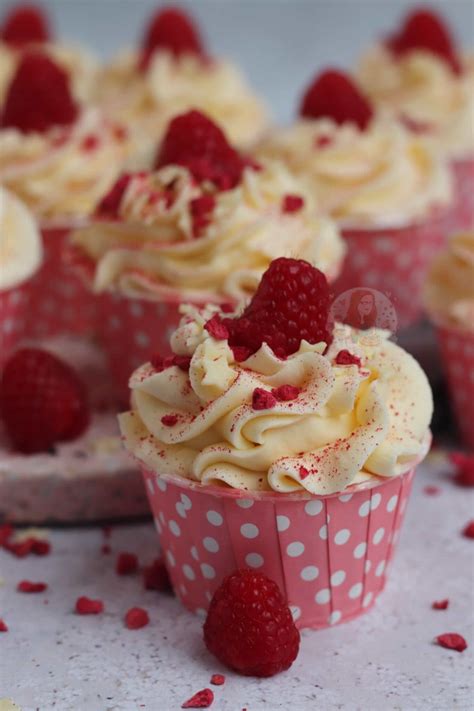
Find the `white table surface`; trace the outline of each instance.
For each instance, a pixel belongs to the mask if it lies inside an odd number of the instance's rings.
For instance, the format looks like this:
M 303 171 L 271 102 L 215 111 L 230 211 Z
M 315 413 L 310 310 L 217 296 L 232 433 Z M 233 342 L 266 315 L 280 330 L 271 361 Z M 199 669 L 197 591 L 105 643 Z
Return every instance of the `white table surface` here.
M 9 625 L 9 632 L 0 636 L 0 697 L 11 697 L 23 711 L 139 711 L 173 711 L 198 690 L 208 686 L 212 672 L 226 673 L 226 685 L 215 688 L 213 711 L 333 710 L 392 711 L 472 709 L 474 704 L 472 665 L 474 642 L 472 619 L 472 569 L 474 543 L 459 533 L 472 514 L 473 492 L 453 485 L 447 474 L 449 467 L 435 460 L 419 468 L 396 561 L 387 588 L 374 608 L 366 616 L 346 625 L 319 632 L 303 631 L 300 655 L 288 673 L 266 680 L 243 678 L 226 670 L 205 650 L 201 637 L 201 621 L 182 609 L 173 597 L 142 589 L 140 577 L 118 577 L 114 571 L 115 554 L 123 549 L 136 552 L 144 564 L 156 555 L 157 542 L 152 524 L 115 526 L 111 533 L 112 555 L 100 554 L 103 536 L 100 528 L 49 531 L 53 549 L 49 557 L 17 559 L 0 550 L 0 614 Z M 135 632 L 125 629 L 121 618 L 131 606 L 144 606 L 150 614 L 151 625 Z M 72 612 L 77 596 L 84 595 L 105 600 L 106 612 L 99 616 L 78 616 Z M 446 631 L 463 633 L 470 647 L 462 654 L 433 645 L 433 637 Z M 36 595 L 18 594 L 15 589 L 18 580 L 47 581 L 48 593 Z M 431 610 L 432 600 L 450 598 L 448 611 Z M 427 483 L 441 487 L 437 496 L 424 493 Z

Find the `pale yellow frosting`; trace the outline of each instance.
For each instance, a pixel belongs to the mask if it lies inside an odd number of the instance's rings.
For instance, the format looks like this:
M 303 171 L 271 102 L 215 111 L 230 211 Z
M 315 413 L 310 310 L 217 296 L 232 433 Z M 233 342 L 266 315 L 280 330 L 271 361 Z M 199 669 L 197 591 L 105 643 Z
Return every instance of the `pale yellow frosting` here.
M 305 180 L 316 196 L 321 207 L 337 220 L 347 225 L 395 226 L 424 218 L 436 207 L 448 205 L 451 199 L 452 186 L 448 168 L 438 156 L 434 145 L 426 139 L 413 134 L 393 120 L 376 120 L 363 132 L 351 123 L 339 125 L 328 119 L 314 120 L 301 120 L 289 127 L 276 130 L 261 146 L 261 155 L 282 160 L 295 175 Z
M 453 235 L 446 251 L 439 255 L 432 264 L 425 287 L 425 299 L 426 307 L 434 320 L 442 324 L 474 332 L 474 232 Z
M 135 177 L 128 185 L 119 208 L 120 220 L 115 222 L 96 221 L 72 235 L 72 241 L 94 265 L 93 287 L 97 292 L 112 289 L 138 296 L 170 296 L 170 292 L 177 291 L 182 299 L 203 301 L 214 300 L 218 297 L 237 300 L 254 291 L 273 258 L 281 256 L 293 256 L 307 259 L 333 279 L 339 272 L 345 249 L 336 227 L 330 219 L 319 216 L 312 196 L 306 193 L 299 182 L 280 164 L 266 161 L 259 170 L 245 168 L 240 184 L 232 190 L 211 193 L 211 185 L 198 185 L 185 167 L 169 166 L 152 173 Z M 198 237 L 193 237 L 192 201 L 206 194 L 214 194 L 215 206 L 209 217 L 209 223 Z M 285 195 L 302 195 L 305 203 L 299 211 L 283 213 L 282 204 Z M 171 186 L 172 204 L 161 197 Z
M 100 199 L 110 188 L 120 171 L 126 156 L 127 147 L 114 126 L 95 109 L 85 110 L 74 125 L 66 129 L 59 127 L 44 133 L 32 133 L 24 134 L 15 129 L 0 129 L 0 182 L 21 198 L 40 219 L 79 218 L 88 215 Z M 93 141 L 93 147 L 87 147 L 89 141 Z
M 53 43 L 43 43 L 33 46 L 49 56 L 62 68 L 66 71 L 70 79 L 72 93 L 75 99 L 82 103 L 91 101 L 96 90 L 95 84 L 99 67 L 97 59 L 89 52 L 79 46 Z M 8 45 L 0 40 L 0 107 L 3 102 L 9 85 L 23 52 Z
M 25 281 L 37 271 L 42 259 L 42 243 L 40 233 L 36 222 L 27 207 L 15 196 L 0 185 L 0 291 L 12 288 Z
M 445 61 L 433 54 L 422 50 L 415 50 L 396 58 L 384 45 L 377 45 L 362 58 L 357 72 L 359 83 L 380 109 L 385 110 L 399 117 L 403 116 L 426 127 L 433 136 L 444 153 L 452 158 L 471 157 L 474 153 L 474 58 L 466 57 L 463 62 L 463 74 L 455 75 Z
M 191 109 L 197 109 L 206 114 L 223 128 L 231 143 L 241 148 L 251 147 L 261 136 L 268 124 L 268 113 L 264 105 L 247 84 L 238 69 L 229 62 L 216 59 L 206 63 L 193 55 L 184 55 L 178 58 L 167 52 L 158 51 L 154 53 L 148 70 L 143 73 L 137 70 L 138 52 L 129 51 L 121 54 L 105 68 L 98 82 L 98 101 L 114 117 L 130 126 L 135 153 L 133 165 L 147 167 L 152 165 L 158 144 L 162 138 L 172 118 Z
M 305 490 L 313 494 L 331 494 L 374 477 L 392 477 L 407 471 L 426 454 L 433 404 L 429 384 L 419 365 L 412 357 L 386 338 L 387 333 L 377 332 L 370 345 L 348 326 L 337 325 L 334 342 L 324 356 L 325 344 L 311 345 L 303 340 L 298 353 L 280 361 L 266 344 L 245 362 L 236 363 L 227 342 L 214 340 L 202 326 L 212 312 L 189 310 L 171 340 L 174 353 L 192 356 L 189 375 L 175 366 L 158 373 L 150 363 L 144 365 L 131 376 L 132 410 L 119 416 L 125 446 L 148 468 L 160 474 L 180 476 L 207 484 L 218 484 L 251 491 L 272 490 L 283 493 Z M 253 410 L 252 395 L 256 387 L 269 391 L 284 384 L 296 385 L 300 390 L 296 399 L 278 403 L 270 409 Z M 352 353 L 360 357 L 363 365 L 337 365 L 334 360 L 340 350 L 347 348 L 348 341 Z M 161 420 L 165 415 L 177 415 L 176 425 L 166 426 Z

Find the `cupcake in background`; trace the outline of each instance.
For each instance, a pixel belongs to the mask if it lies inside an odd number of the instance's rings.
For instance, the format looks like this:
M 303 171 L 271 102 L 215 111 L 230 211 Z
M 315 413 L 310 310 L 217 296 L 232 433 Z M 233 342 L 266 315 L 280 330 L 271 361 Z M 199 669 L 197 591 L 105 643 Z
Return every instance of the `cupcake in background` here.
M 4 101 L 9 85 L 24 52 L 33 49 L 39 49 L 52 59 L 69 75 L 73 96 L 80 102 L 86 102 L 90 100 L 95 90 L 95 83 L 98 70 L 98 63 L 94 56 L 83 48 L 57 40 L 51 27 L 50 19 L 47 15 L 45 9 L 38 5 L 31 3 L 13 5 L 0 21 L 0 107 Z
M 179 305 L 184 301 L 198 304 L 236 302 L 253 293 L 271 260 L 282 254 L 297 254 L 316 264 L 333 280 L 340 271 L 345 249 L 334 222 L 320 215 L 313 198 L 282 164 L 266 161 L 257 164 L 232 148 L 221 129 L 202 113 L 194 110 L 172 120 L 157 155 L 153 171 L 124 174 L 100 204 L 90 225 L 72 234 L 73 260 L 95 292 L 102 295 L 102 330 L 110 356 L 110 365 L 124 394 L 132 370 L 155 350 L 167 349 L 169 330 L 177 326 Z
M 472 229 L 474 221 L 474 56 L 463 53 L 456 44 L 445 21 L 433 11 L 424 9 L 415 9 L 406 17 L 398 30 L 377 44 L 362 57 L 357 73 L 361 85 L 380 110 L 390 113 L 405 123 L 413 131 L 431 136 L 440 150 L 451 161 L 456 181 L 457 202 L 455 216 L 455 226 L 459 229 Z
M 120 172 L 127 150 L 124 130 L 104 116 L 98 109 L 80 106 L 71 92 L 69 75 L 42 50 L 34 49 L 23 53 L 9 86 L 0 115 L 0 183 L 24 201 L 40 224 L 45 250 L 44 264 L 36 279 L 38 294 L 31 304 L 31 336 L 45 336 L 58 331 L 83 331 L 91 326 L 92 306 L 80 284 L 62 264 L 61 254 L 65 237 L 72 226 L 85 221 L 97 202 L 108 191 Z
M 466 445 L 474 450 L 474 420 L 473 413 L 474 391 L 474 232 L 457 234 L 451 239 L 447 250 L 436 258 L 429 271 L 424 293 L 426 309 L 436 328 L 444 368 L 460 432 Z
M 125 446 L 140 463 L 176 595 L 192 611 L 206 608 L 221 579 L 235 568 L 248 567 L 260 570 L 278 584 L 290 604 L 297 626 L 318 628 L 348 620 L 367 609 L 384 586 L 386 569 L 393 553 L 415 466 L 429 449 L 432 399 L 427 379 L 416 361 L 379 330 L 376 342 L 366 346 L 359 331 L 331 323 L 329 287 L 323 274 L 303 260 L 280 258 L 271 263 L 249 305 L 228 313 L 211 307 L 183 309 L 183 320 L 170 339 L 175 360 L 146 362 L 131 376 L 131 410 L 119 417 Z
M 388 293 L 397 310 L 399 326 L 404 327 L 417 321 L 421 314 L 421 290 L 425 271 L 431 257 L 444 243 L 449 224 L 452 195 L 451 177 L 447 165 L 439 156 L 433 143 L 423 136 L 411 132 L 400 123 L 376 113 L 371 103 L 348 75 L 333 69 L 328 69 L 316 77 L 305 93 L 300 104 L 298 120 L 289 127 L 275 130 L 262 144 L 259 155 L 283 161 L 296 177 L 305 181 L 320 205 L 339 225 L 349 248 L 343 271 L 335 289 L 341 292 L 357 287 L 366 287 Z
M 98 100 L 112 116 L 129 125 L 134 149 L 133 165 L 150 167 L 156 143 L 163 137 L 170 119 L 192 108 L 197 108 L 221 125 L 232 142 L 241 148 L 249 148 L 260 138 L 268 123 L 267 110 L 245 81 L 238 68 L 228 61 L 210 56 L 192 18 L 179 8 L 166 7 L 158 10 L 149 20 L 140 43 L 136 48 L 122 52 L 105 67 L 98 83 Z
M 39 269 L 42 258 L 42 246 L 40 234 L 33 216 L 24 204 L 10 192 L 0 186 L 0 370 L 10 353 L 25 334 L 25 320 L 28 314 L 29 300 L 28 285 L 32 277 Z

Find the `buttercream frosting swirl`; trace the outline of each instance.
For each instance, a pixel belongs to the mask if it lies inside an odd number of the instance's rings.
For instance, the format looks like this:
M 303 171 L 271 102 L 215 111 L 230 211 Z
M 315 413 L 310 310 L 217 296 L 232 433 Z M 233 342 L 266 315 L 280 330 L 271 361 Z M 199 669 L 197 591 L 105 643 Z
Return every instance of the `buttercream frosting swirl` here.
M 0 182 L 20 197 L 41 220 L 54 220 L 64 218 L 80 218 L 88 215 L 114 182 L 125 159 L 127 149 L 122 130 L 104 118 L 97 109 L 84 110 L 74 125 L 66 128 L 60 127 L 54 128 L 45 133 L 31 133 L 25 134 L 14 128 L 0 129 Z
M 294 174 L 305 180 L 315 193 L 322 208 L 339 221 L 350 226 L 356 225 L 395 226 L 424 218 L 435 208 L 448 205 L 451 199 L 452 188 L 449 170 L 439 157 L 434 145 L 426 138 L 413 134 L 393 120 L 377 119 L 363 132 L 350 122 L 339 125 L 329 119 L 301 120 L 290 127 L 276 130 L 261 146 L 261 155 L 282 160 Z
M 377 45 L 362 58 L 358 71 L 358 78 L 363 88 L 380 109 L 409 120 L 420 130 L 424 130 L 436 140 L 438 145 L 446 155 L 452 158 L 471 157 L 474 153 L 474 57 L 464 57 L 461 74 L 455 74 L 444 60 L 432 53 L 421 50 L 414 50 L 406 53 L 402 56 L 396 56 L 388 49 L 382 45 Z
M 434 320 L 446 325 L 474 332 L 474 232 L 457 234 L 451 238 L 447 249 L 435 259 L 430 269 L 425 287 L 425 299 L 426 307 Z
M 337 325 L 333 342 L 326 352 L 324 342 L 313 346 L 302 340 L 299 351 L 284 360 L 278 359 L 266 344 L 242 363 L 237 363 L 226 341 L 215 341 L 203 327 L 215 309 L 200 311 L 188 307 L 181 323 L 171 340 L 173 352 L 191 357 L 189 374 L 174 365 L 159 372 L 148 362 L 131 376 L 132 409 L 119 417 L 125 446 L 147 467 L 163 475 L 177 475 L 203 483 L 232 487 L 252 492 L 272 490 L 283 493 L 305 491 L 318 495 L 331 494 L 374 477 L 391 477 L 407 471 L 425 454 L 433 405 L 429 383 L 417 362 L 381 332 L 368 343 L 349 327 Z M 280 402 L 267 409 L 254 409 L 252 404 L 255 388 L 270 391 L 283 385 L 291 385 L 299 390 L 294 400 Z M 348 344 L 362 364 L 336 365 L 337 354 Z
M 250 167 L 244 169 L 241 182 L 234 189 L 218 192 L 209 184 L 198 184 L 185 167 L 168 166 L 152 173 L 137 174 L 129 183 L 122 197 L 118 210 L 118 221 L 95 221 L 72 235 L 72 243 L 91 264 L 95 291 L 114 289 L 130 295 L 170 297 L 175 292 L 183 299 L 203 301 L 225 299 L 237 300 L 255 291 L 262 274 L 274 258 L 284 255 L 305 258 L 334 279 L 338 274 L 345 248 L 334 223 L 328 218 L 320 217 L 312 198 L 282 164 L 267 161 L 257 169 Z M 211 206 L 197 234 L 193 213 L 197 204 L 211 200 Z M 301 199 L 301 206 L 293 212 L 285 212 L 282 206 L 287 195 Z

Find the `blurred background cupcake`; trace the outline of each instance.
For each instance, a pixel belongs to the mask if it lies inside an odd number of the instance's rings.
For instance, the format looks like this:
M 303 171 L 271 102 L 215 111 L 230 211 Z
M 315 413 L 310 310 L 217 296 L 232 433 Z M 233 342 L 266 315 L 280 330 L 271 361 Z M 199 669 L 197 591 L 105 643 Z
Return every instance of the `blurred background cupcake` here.
M 422 311 L 421 290 L 425 271 L 431 257 L 444 243 L 447 235 L 452 197 L 452 186 L 448 167 L 439 156 L 433 143 L 423 136 L 414 133 L 395 120 L 377 114 L 371 103 L 349 76 L 338 70 L 328 69 L 316 77 L 306 91 L 300 103 L 298 120 L 289 127 L 274 130 L 262 144 L 260 155 L 281 159 L 297 177 L 304 180 L 320 205 L 339 225 L 349 248 L 343 271 L 335 287 L 336 291 L 342 292 L 357 287 L 366 287 L 387 293 L 396 307 L 399 326 L 405 327 L 419 320 Z
M 101 293 L 102 321 L 100 330 L 111 349 L 110 367 L 125 388 L 131 370 L 155 351 L 167 351 L 169 330 L 177 325 L 179 305 L 184 301 L 194 303 L 234 303 L 253 293 L 263 272 L 272 259 L 283 254 L 293 254 L 304 257 L 321 268 L 333 281 L 340 271 L 345 249 L 334 222 L 320 215 L 312 195 L 281 163 L 266 161 L 258 163 L 242 155 L 228 143 L 224 133 L 207 117 L 197 111 L 191 111 L 172 120 L 157 155 L 153 171 L 123 175 L 99 206 L 90 225 L 72 234 L 73 259 L 96 293 Z
M 193 19 L 181 9 L 169 6 L 158 10 L 148 21 L 139 44 L 135 49 L 123 51 L 106 65 L 98 81 L 98 100 L 111 116 L 127 124 L 130 128 L 134 154 L 132 162 L 134 166 L 150 166 L 150 151 L 163 136 L 170 119 L 192 108 L 200 109 L 222 126 L 233 143 L 243 149 L 252 146 L 268 125 L 269 117 L 263 102 L 252 91 L 236 66 L 225 60 L 211 56 Z
M 474 232 L 457 234 L 452 238 L 446 251 L 437 257 L 430 268 L 424 293 L 426 308 L 436 328 L 444 368 L 459 429 L 466 445 L 474 450 L 474 253 Z
M 454 229 L 471 229 L 474 223 L 474 59 L 457 46 L 446 22 L 433 11 L 422 8 L 413 10 L 406 16 L 398 29 L 371 48 L 361 59 L 357 73 L 361 85 L 379 108 L 392 114 L 414 132 L 431 136 L 442 153 L 451 161 L 456 181 L 456 209 L 454 217 Z

